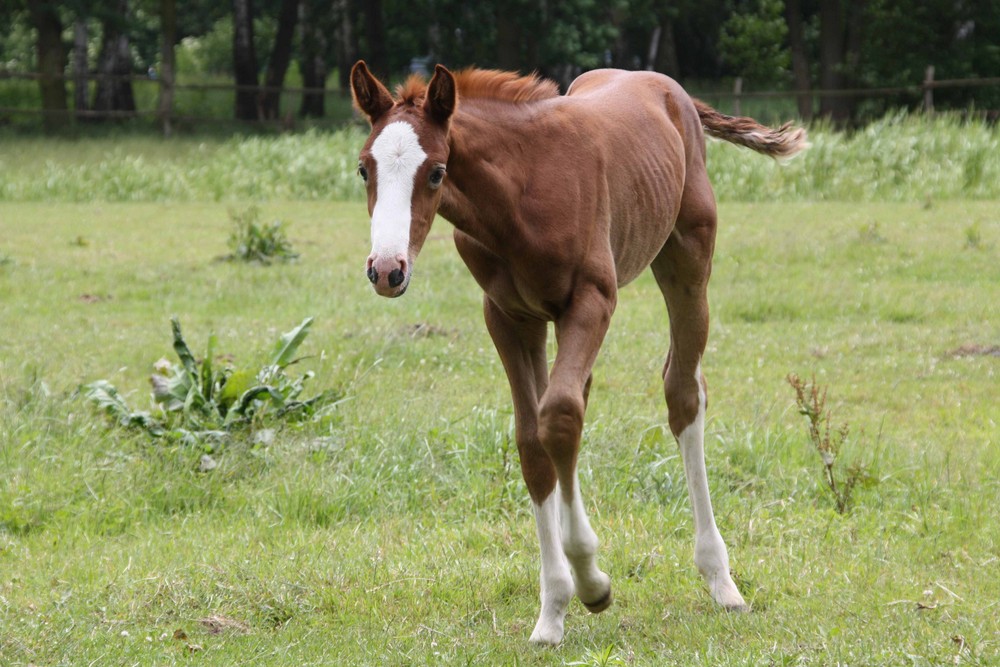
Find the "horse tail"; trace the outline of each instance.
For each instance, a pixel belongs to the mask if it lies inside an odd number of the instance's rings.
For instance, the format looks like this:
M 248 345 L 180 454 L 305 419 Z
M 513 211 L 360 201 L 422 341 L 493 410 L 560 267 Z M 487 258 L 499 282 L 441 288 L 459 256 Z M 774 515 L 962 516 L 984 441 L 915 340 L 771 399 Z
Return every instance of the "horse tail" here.
M 789 159 L 809 147 L 805 129 L 788 122 L 775 129 L 764 126 L 751 118 L 730 116 L 719 112 L 704 102 L 694 99 L 694 103 L 705 131 L 709 135 L 753 150 L 776 159 L 783 160 Z

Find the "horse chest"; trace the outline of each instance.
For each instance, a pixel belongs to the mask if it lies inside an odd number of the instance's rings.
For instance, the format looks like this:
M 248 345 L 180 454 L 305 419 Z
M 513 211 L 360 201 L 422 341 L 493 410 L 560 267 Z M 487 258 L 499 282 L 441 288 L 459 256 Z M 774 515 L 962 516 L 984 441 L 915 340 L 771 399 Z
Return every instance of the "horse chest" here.
M 456 229 L 454 236 L 457 250 L 474 278 L 490 299 L 507 313 L 515 316 L 554 320 L 563 312 L 572 294 L 574 277 L 580 274 L 557 257 L 512 251 L 508 253 L 492 251 L 470 236 Z

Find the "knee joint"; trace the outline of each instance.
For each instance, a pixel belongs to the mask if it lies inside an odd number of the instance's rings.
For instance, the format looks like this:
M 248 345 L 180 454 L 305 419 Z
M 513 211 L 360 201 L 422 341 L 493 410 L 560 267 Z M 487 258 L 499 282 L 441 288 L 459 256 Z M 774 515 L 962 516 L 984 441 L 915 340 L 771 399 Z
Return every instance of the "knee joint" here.
M 572 447 L 577 441 L 582 430 L 584 415 L 584 404 L 583 397 L 565 393 L 551 395 L 547 392 L 541 403 L 539 413 L 539 434 L 542 445 L 552 456 L 556 457 L 567 447 Z

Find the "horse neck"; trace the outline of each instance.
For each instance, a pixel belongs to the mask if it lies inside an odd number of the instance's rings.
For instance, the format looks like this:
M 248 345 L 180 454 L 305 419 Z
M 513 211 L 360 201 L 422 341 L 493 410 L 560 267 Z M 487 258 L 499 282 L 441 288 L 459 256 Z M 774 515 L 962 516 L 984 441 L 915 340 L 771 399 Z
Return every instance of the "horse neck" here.
M 473 109 L 469 111 L 460 109 L 453 118 L 449 139 L 448 179 L 439 212 L 457 228 L 488 247 L 495 248 L 505 233 L 516 221 L 518 203 L 528 171 L 520 150 L 525 140 L 515 118 L 507 118 L 501 113 L 488 116 Z

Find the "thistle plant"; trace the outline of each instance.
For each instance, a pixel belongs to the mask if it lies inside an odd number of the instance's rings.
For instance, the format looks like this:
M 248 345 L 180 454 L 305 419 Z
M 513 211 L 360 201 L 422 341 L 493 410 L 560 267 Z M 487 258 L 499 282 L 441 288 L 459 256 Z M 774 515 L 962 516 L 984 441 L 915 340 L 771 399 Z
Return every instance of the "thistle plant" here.
M 203 442 L 224 439 L 229 433 L 240 428 L 255 428 L 276 420 L 314 416 L 320 408 L 339 402 L 342 392 L 328 390 L 306 400 L 301 399 L 305 382 L 315 375 L 310 371 L 296 377 L 288 374 L 287 369 L 302 359 L 294 356 L 308 333 L 313 318 L 307 318 L 298 326 L 281 336 L 272 350 L 265 365 L 258 369 L 236 367 L 230 364 L 220 367 L 216 365 L 216 336 L 209 336 L 206 353 L 202 361 L 197 360 L 183 337 L 179 320 L 172 318 L 173 348 L 180 362 L 161 359 L 154 364 L 151 379 L 154 411 L 136 411 L 130 407 L 115 387 L 103 379 L 81 387 L 82 394 L 113 418 L 118 426 L 141 429 L 153 437 L 172 436 L 188 441 Z
M 846 423 L 832 428 L 830 411 L 826 408 L 827 388 L 817 385 L 814 375 L 810 382 L 803 381 L 798 375 L 791 373 L 786 379 L 796 392 L 796 402 L 799 413 L 806 417 L 810 441 L 820 456 L 823 466 L 824 481 L 832 496 L 838 513 L 845 514 L 850 510 L 855 488 L 859 485 L 866 486 L 873 482 L 873 478 L 864 465 L 856 461 L 838 465 L 843 446 L 847 442 L 850 430 Z

